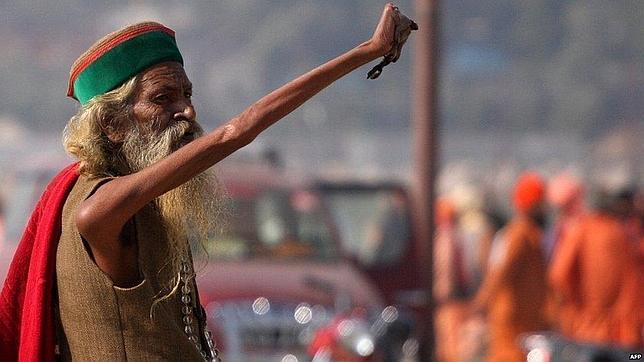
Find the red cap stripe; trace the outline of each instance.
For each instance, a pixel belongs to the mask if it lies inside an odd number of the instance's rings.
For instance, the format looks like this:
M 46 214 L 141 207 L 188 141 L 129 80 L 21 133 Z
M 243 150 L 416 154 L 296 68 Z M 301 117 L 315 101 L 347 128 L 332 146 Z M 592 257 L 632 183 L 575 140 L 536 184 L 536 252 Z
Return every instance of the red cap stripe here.
M 161 31 L 166 33 L 173 37 L 175 36 L 175 32 L 167 27 L 155 24 L 151 24 L 142 27 L 138 27 L 125 32 L 102 44 L 94 51 L 86 56 L 73 70 L 70 76 L 68 91 L 68 96 L 73 96 L 73 85 L 77 77 L 81 73 L 92 63 L 117 45 L 123 42 L 133 38 L 141 34 L 153 31 Z

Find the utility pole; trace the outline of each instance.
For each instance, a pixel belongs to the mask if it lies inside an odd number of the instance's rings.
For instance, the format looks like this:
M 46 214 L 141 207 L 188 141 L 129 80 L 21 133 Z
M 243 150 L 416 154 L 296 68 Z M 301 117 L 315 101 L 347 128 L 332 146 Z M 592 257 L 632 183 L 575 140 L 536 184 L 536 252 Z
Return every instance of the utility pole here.
M 434 304 L 432 296 L 433 284 L 433 273 L 434 197 L 434 188 L 439 157 L 438 136 L 439 129 L 438 114 L 438 53 L 439 25 L 438 0 L 415 0 L 415 20 L 419 26 L 419 31 L 415 34 L 415 55 L 413 69 L 413 89 L 414 99 L 413 120 L 414 164 L 413 187 L 415 207 L 415 223 L 418 227 L 417 248 L 422 267 L 423 281 L 427 306 L 422 321 L 424 332 L 421 353 L 421 361 L 435 361 L 434 312 Z

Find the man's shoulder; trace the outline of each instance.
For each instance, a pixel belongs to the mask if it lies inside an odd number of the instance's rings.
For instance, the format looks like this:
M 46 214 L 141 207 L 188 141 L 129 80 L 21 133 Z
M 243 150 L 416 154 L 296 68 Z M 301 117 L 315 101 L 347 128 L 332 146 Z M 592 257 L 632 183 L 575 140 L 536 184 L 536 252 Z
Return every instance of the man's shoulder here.
M 530 232 L 531 226 L 527 219 L 523 217 L 515 217 L 502 229 L 506 238 L 510 239 L 515 238 L 519 238 Z
M 532 243 L 539 242 L 543 236 L 543 230 L 533 222 L 526 218 L 522 217 L 517 217 L 511 221 L 502 229 L 503 233 L 503 237 L 509 244 L 516 245 L 530 244 Z
M 99 188 L 103 185 L 108 182 L 113 178 L 109 177 L 94 177 L 83 175 L 79 175 L 78 177 L 66 198 L 66 206 L 69 205 L 75 209 L 83 201 L 92 195 Z

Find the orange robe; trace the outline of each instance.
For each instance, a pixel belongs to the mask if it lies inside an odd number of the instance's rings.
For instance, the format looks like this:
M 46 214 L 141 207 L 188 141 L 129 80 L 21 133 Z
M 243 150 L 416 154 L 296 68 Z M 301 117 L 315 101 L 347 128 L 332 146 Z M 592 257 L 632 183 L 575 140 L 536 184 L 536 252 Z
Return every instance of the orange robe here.
M 555 292 L 563 302 L 565 308 L 570 311 L 573 317 L 567 329 L 563 331 L 567 336 L 576 340 L 604 344 L 617 344 L 628 347 L 642 347 L 642 314 L 644 307 L 642 296 L 642 280 L 637 242 L 630 240 L 624 225 L 616 218 L 603 214 L 591 214 L 581 220 L 562 241 L 553 261 L 549 275 L 550 282 Z
M 461 346 L 462 338 L 461 326 L 466 322 L 468 307 L 466 303 L 457 299 L 458 289 L 462 289 L 462 284 L 459 280 L 459 268 L 456 248 L 458 248 L 455 230 L 449 225 L 439 225 L 434 241 L 434 277 L 433 294 L 436 302 L 435 319 L 436 359 L 442 362 L 452 362 L 459 361 L 463 355 L 463 350 Z
M 488 323 L 490 342 L 486 361 L 503 362 L 525 361 L 525 355 L 518 340 L 519 336 L 524 333 L 538 331 L 546 329 L 545 307 L 547 291 L 545 259 L 541 244 L 543 231 L 533 221 L 523 216 L 516 216 L 500 233 L 500 237 L 494 241 L 491 254 L 491 265 L 476 300 L 479 305 L 487 306 L 488 312 Z
M 553 292 L 551 284 L 550 293 L 547 305 L 547 312 L 548 320 L 552 328 L 561 334 L 569 336 L 576 316 L 576 312 L 569 304 L 562 300 L 561 295 Z M 552 264 L 557 255 L 560 245 L 574 227 L 583 219 L 585 212 L 579 212 L 578 214 L 570 215 L 561 215 L 556 222 L 556 226 L 558 229 L 556 238 L 552 247 L 552 253 L 550 257 L 550 263 Z

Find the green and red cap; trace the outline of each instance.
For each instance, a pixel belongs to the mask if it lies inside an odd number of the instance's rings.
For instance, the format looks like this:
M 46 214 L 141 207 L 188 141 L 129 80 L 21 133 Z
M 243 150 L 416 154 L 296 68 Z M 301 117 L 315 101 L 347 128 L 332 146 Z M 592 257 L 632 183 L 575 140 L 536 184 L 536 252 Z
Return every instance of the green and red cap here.
M 92 98 L 110 91 L 116 88 L 138 73 L 156 64 L 169 61 L 175 61 L 183 64 L 183 60 L 176 43 L 174 31 L 157 22 L 144 22 L 128 26 L 109 34 L 98 41 L 76 60 L 71 68 L 67 95 L 77 100 L 83 105 L 87 104 Z

